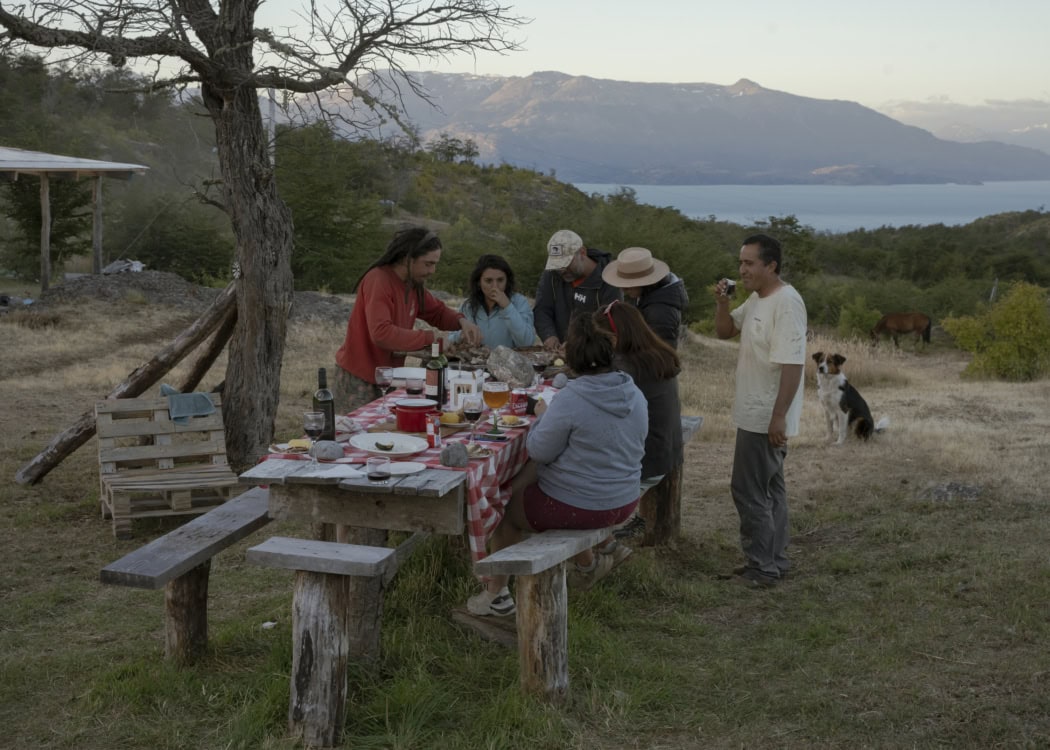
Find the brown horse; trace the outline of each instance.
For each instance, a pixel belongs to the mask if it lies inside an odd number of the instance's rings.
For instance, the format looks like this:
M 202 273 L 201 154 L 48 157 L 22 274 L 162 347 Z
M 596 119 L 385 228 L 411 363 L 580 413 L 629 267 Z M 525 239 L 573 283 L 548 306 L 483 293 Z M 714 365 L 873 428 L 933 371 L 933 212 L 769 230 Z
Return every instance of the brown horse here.
M 888 333 L 893 340 L 895 346 L 899 348 L 899 342 L 898 337 L 902 334 L 911 334 L 915 336 L 916 346 L 921 339 L 926 343 L 930 343 L 930 336 L 932 321 L 930 317 L 920 312 L 909 312 L 907 313 L 893 313 L 885 315 L 881 318 L 871 331 L 872 344 L 877 344 L 881 334 Z

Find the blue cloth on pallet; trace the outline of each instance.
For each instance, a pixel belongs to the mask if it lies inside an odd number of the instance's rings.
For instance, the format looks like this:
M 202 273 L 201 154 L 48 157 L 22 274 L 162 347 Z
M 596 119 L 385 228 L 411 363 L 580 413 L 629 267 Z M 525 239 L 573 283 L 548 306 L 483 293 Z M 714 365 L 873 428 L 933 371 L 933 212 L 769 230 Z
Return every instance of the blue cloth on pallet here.
M 178 424 L 188 424 L 192 417 L 205 416 L 213 413 L 217 410 L 208 393 L 200 392 L 182 393 L 170 385 L 162 384 L 161 389 L 161 396 L 168 396 L 169 410 L 169 415 L 172 421 Z

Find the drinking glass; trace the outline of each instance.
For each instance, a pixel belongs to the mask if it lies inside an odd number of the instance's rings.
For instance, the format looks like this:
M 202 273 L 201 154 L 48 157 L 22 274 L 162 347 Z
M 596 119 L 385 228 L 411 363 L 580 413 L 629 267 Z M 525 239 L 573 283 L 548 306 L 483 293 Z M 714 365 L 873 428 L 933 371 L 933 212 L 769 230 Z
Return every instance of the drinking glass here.
M 368 480 L 372 484 L 385 484 L 389 481 L 391 474 L 389 458 L 380 456 L 372 456 L 367 459 L 366 464 L 366 472 Z
M 382 405 L 384 413 L 388 411 L 386 403 L 387 390 L 393 379 L 393 368 L 386 366 L 380 366 L 375 368 L 375 382 L 382 392 Z
M 475 433 L 476 423 L 480 420 L 484 406 L 482 397 L 476 394 L 464 396 L 462 404 L 464 419 L 471 424 L 471 430 L 469 444 L 474 446 L 475 442 Z
M 533 386 L 534 389 L 539 387 L 542 383 L 543 377 L 542 378 L 543 373 L 546 369 L 547 365 L 533 360 L 532 366 L 535 373 L 534 377 Z
M 310 454 L 312 463 L 317 463 L 317 460 L 313 453 L 313 448 L 317 439 L 323 431 L 325 423 L 325 416 L 324 412 L 318 411 L 308 411 L 303 413 L 303 421 L 304 431 L 311 440 Z
M 424 380 L 421 378 L 408 378 L 406 381 L 406 395 L 417 397 L 422 396 L 424 389 Z
M 499 410 L 509 402 L 510 390 L 508 383 L 498 381 L 492 382 L 486 381 L 483 385 L 483 397 L 485 402 L 493 412 L 493 426 L 490 432 L 493 434 L 502 434 L 502 430 L 498 429 Z

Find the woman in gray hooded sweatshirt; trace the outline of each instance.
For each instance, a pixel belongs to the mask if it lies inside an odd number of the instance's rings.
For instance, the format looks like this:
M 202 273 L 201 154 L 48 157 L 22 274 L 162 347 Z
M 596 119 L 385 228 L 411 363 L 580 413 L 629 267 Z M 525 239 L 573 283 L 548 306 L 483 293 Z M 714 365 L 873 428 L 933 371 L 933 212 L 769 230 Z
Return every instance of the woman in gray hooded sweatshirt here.
M 614 369 L 614 348 L 611 336 L 597 328 L 590 314 L 579 314 L 571 320 L 566 343 L 566 362 L 578 376 L 567 384 L 545 410 L 541 402 L 526 442 L 530 460 L 512 482 L 512 495 L 503 518 L 490 539 L 493 552 L 520 541 L 526 532 L 539 532 L 551 529 L 592 529 L 610 527 L 629 519 L 637 506 L 648 421 L 647 401 L 629 375 Z M 477 615 L 510 615 L 516 608 L 507 586 L 507 576 L 492 577 L 483 591 L 468 600 L 468 610 Z M 623 558 L 609 554 L 597 554 L 588 549 L 575 558 L 578 573 L 596 580 Z

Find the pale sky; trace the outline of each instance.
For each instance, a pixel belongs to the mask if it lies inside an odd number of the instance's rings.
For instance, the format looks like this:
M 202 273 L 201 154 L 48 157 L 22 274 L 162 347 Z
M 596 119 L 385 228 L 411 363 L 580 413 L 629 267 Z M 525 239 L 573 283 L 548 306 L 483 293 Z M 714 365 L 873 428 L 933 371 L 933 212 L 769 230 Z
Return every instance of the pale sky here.
M 744 77 L 767 88 L 820 99 L 847 99 L 872 107 L 902 100 L 944 99 L 961 104 L 979 104 L 989 100 L 1050 99 L 1050 0 L 885 0 L 866 2 L 844 0 L 630 0 L 500 0 L 511 5 L 513 13 L 535 19 L 515 32 L 525 51 L 502 56 L 491 54 L 423 65 L 422 70 L 522 76 L 544 70 L 626 81 L 711 83 L 729 85 Z M 265 0 L 257 20 L 262 24 L 294 22 L 288 9 L 301 6 L 299 0 Z

